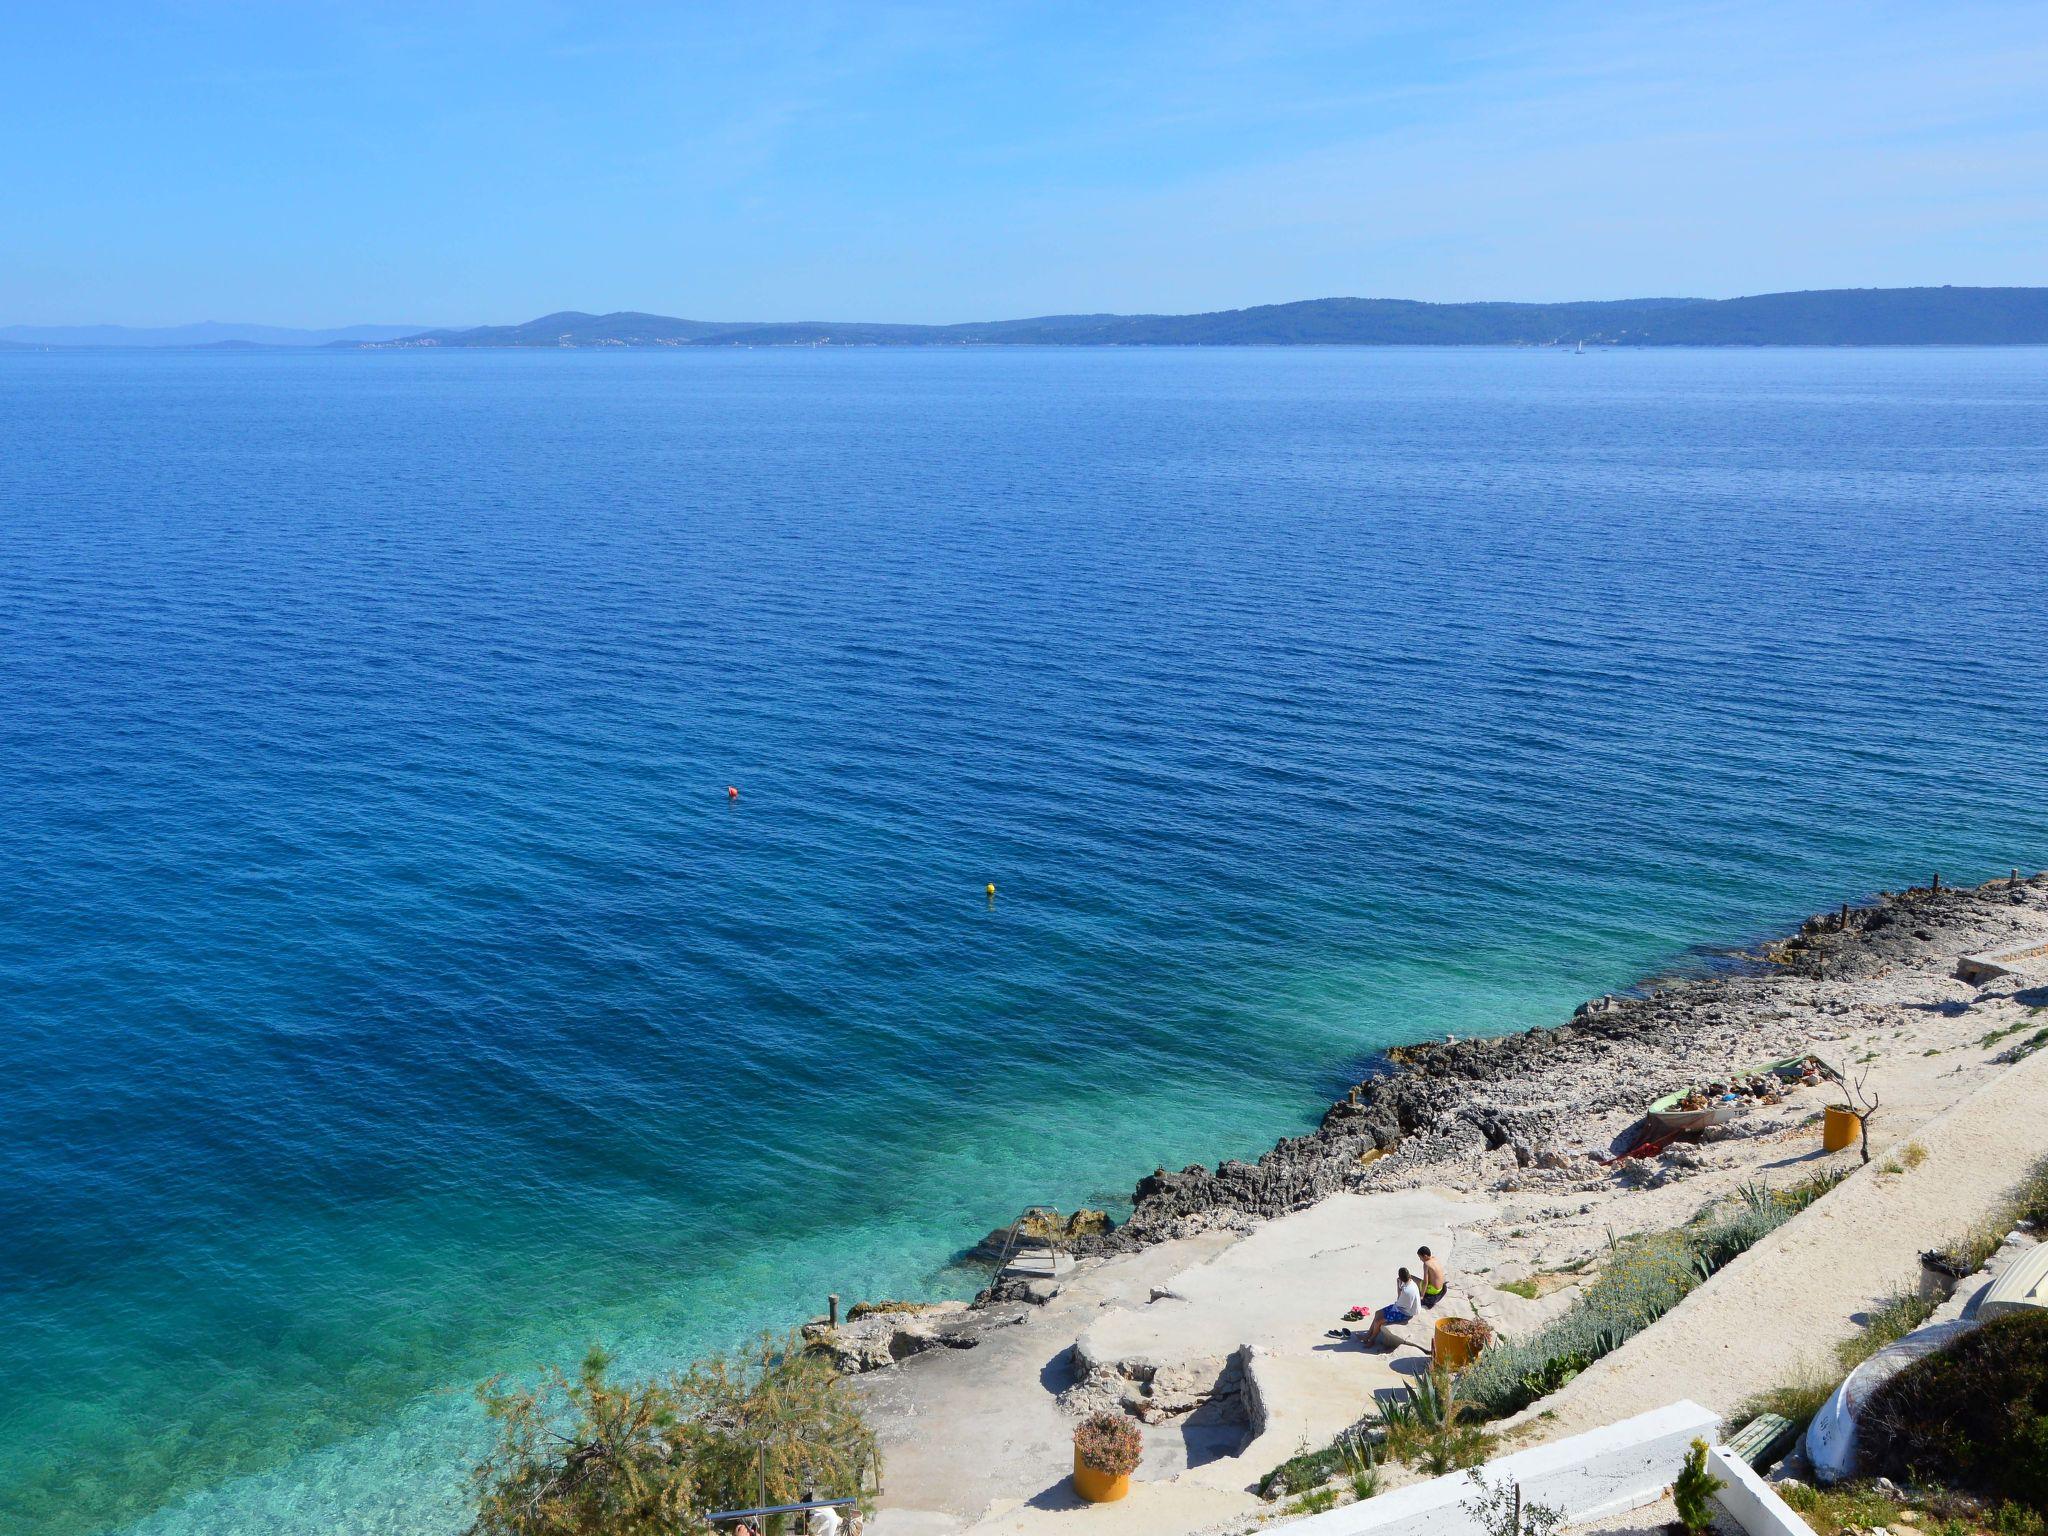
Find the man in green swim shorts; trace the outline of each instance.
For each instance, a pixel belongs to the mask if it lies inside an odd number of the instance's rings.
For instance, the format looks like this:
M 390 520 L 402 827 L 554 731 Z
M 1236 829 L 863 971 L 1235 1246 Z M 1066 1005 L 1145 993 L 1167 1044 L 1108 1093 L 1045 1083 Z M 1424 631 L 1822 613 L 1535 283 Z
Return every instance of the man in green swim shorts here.
M 1434 1258 L 1429 1247 L 1423 1246 L 1416 1251 L 1422 1266 L 1421 1293 L 1421 1304 L 1425 1309 L 1434 1308 L 1447 1294 L 1447 1272 L 1442 1262 Z

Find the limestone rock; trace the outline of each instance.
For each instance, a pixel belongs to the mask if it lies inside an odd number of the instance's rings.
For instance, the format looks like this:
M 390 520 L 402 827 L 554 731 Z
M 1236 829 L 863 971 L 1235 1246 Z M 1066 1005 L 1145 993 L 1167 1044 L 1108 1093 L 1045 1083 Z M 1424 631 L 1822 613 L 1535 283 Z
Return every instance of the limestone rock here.
M 966 1303 L 951 1301 L 925 1304 L 898 1303 L 862 1311 L 858 1307 L 836 1330 L 820 1319 L 804 1324 L 801 1331 L 808 1349 L 826 1355 L 843 1374 L 858 1374 L 885 1368 L 932 1348 L 970 1348 L 979 1340 L 972 1331 L 961 1326 L 970 1311 Z

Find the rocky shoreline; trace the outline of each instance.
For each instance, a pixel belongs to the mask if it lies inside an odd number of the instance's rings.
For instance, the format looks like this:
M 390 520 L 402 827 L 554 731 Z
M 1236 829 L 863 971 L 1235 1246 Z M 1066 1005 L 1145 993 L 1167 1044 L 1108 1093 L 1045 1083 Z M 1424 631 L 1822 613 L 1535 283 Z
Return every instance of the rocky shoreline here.
M 1130 1220 L 1095 1242 L 1096 1251 L 1119 1252 L 1213 1227 L 1258 1221 L 1300 1210 L 1332 1194 L 1486 1178 L 1486 1184 L 1574 1180 L 1574 1164 L 1612 1152 L 1616 1116 L 1632 1121 L 1647 1099 L 1709 1071 L 1736 1071 L 1797 1048 L 1795 1032 L 1772 1025 L 1816 1004 L 1813 982 L 1849 980 L 1979 947 L 2013 922 L 2013 910 L 2048 903 L 2048 873 L 2023 878 L 2015 875 L 1973 887 L 1915 887 L 1810 918 L 1793 934 L 1758 951 L 1761 972 L 1680 982 L 1630 997 L 1604 997 L 1581 1006 L 1568 1023 L 1508 1036 L 1416 1044 L 1392 1050 L 1393 1071 L 1361 1082 L 1327 1110 L 1315 1131 L 1281 1140 L 1257 1161 L 1155 1171 L 1137 1184 Z
M 1858 1011 L 1856 983 L 1902 967 L 1950 969 L 1962 952 L 1996 946 L 2003 934 L 2033 934 L 2048 903 L 2048 873 L 2015 875 L 1973 887 L 1917 886 L 1809 918 L 1795 932 L 1747 954 L 1744 972 L 1675 982 L 1587 1002 L 1565 1023 L 1505 1036 L 1416 1043 L 1387 1052 L 1387 1070 L 1365 1079 L 1329 1106 L 1313 1131 L 1281 1139 L 1259 1159 L 1152 1172 L 1136 1184 L 1129 1219 L 1115 1226 L 1097 1211 L 1066 1215 L 1052 1247 L 1078 1258 L 1130 1254 L 1167 1241 L 1218 1231 L 1244 1232 L 1337 1195 L 1444 1185 L 1466 1190 L 1575 1190 L 1612 1177 L 1609 1161 L 1652 1096 L 1800 1051 L 1817 1018 L 1834 1017 L 1846 1030 Z M 1016 1303 L 1042 1303 L 1059 1289 L 1052 1277 L 999 1277 L 971 1303 L 885 1303 L 832 1327 L 821 1317 L 805 1325 L 805 1335 L 849 1372 L 865 1373 L 937 1348 L 972 1348 L 989 1329 L 1018 1322 Z M 1007 1247 L 1008 1228 L 998 1228 L 964 1255 L 993 1263 Z M 1027 1226 L 1021 1248 L 1045 1255 L 1045 1234 Z

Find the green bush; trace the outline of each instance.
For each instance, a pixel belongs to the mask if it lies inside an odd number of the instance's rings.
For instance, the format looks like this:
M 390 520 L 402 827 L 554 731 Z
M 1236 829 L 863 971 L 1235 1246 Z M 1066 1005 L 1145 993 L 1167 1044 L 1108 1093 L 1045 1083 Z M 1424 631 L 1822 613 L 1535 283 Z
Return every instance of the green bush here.
M 479 1389 L 480 1400 L 499 1429 L 499 1444 L 472 1475 L 478 1503 L 471 1536 L 665 1536 L 678 1531 L 703 1531 L 702 1506 L 687 1449 L 687 1431 L 677 1417 L 670 1392 L 656 1383 L 617 1384 L 608 1380 L 609 1357 L 594 1348 L 574 1378 L 552 1369 L 535 1389 L 504 1390 L 495 1378 Z
M 1684 1465 L 1673 1485 L 1672 1495 L 1679 1522 L 1691 1536 L 1708 1531 L 1713 1525 L 1713 1514 L 1710 1502 L 1712 1496 L 1726 1486 L 1724 1481 L 1712 1475 L 1707 1469 L 1709 1449 L 1704 1439 L 1692 1440 Z
M 1934 1479 L 2015 1500 L 2034 1509 L 2048 1509 L 2048 1315 L 2024 1311 L 2000 1317 L 1963 1336 L 1944 1351 L 1917 1360 L 1886 1382 L 1871 1399 L 1858 1426 L 1865 1468 L 1901 1479 Z
M 1339 1443 L 1314 1451 L 1302 1451 L 1268 1472 L 1255 1486 L 1259 1497 L 1272 1500 L 1318 1487 L 1342 1470 L 1345 1461 Z
M 879 1471 L 878 1447 L 860 1412 L 858 1398 L 830 1363 L 804 1350 L 800 1339 L 763 1335 L 754 1345 L 700 1361 L 684 1373 L 653 1381 L 612 1382 L 609 1357 L 594 1349 L 573 1379 L 557 1369 L 529 1389 L 506 1389 L 496 1377 L 479 1389 L 479 1398 L 498 1429 L 498 1444 L 471 1475 L 477 1503 L 472 1536 L 671 1536 L 708 1530 L 703 1514 L 753 1504 L 764 1486 L 769 1504 L 796 1502 L 814 1489 L 857 1497 L 870 1470 Z

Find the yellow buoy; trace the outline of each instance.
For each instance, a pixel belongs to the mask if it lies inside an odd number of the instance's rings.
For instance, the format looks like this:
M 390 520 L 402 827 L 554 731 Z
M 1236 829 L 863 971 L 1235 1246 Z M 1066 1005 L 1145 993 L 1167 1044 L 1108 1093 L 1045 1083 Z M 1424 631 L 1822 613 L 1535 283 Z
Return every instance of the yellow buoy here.
M 996 888 L 995 883 L 991 882 L 986 885 L 986 892 L 989 897 L 993 898 L 996 893 Z

